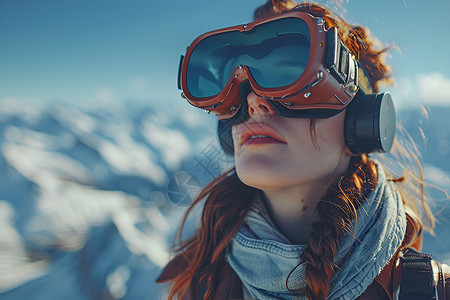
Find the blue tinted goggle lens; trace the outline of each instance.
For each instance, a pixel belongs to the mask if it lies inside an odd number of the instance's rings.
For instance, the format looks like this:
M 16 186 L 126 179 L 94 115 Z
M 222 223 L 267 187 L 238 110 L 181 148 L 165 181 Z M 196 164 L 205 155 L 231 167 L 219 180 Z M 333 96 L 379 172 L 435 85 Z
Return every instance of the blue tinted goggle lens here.
M 306 22 L 299 18 L 286 18 L 261 24 L 248 31 L 243 32 L 235 31 L 222 33 L 205 38 L 193 50 L 188 63 L 186 77 L 187 87 L 192 96 L 200 98 L 213 96 L 220 93 L 232 75 L 234 68 L 240 65 L 244 65 L 248 67 L 254 80 L 261 88 L 270 88 L 283 87 L 291 84 L 298 80 L 304 71 L 309 61 L 311 42 L 311 36 L 309 28 Z

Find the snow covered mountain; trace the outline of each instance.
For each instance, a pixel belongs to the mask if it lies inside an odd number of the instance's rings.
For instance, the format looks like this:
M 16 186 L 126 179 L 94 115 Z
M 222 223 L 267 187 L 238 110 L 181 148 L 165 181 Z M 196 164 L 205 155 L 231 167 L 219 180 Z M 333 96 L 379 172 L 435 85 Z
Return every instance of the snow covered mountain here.
M 7 299 L 54 299 L 163 299 L 163 289 L 153 283 L 162 266 L 168 261 L 168 250 L 184 210 L 201 187 L 232 165 L 232 160 L 220 151 L 215 135 L 216 125 L 214 118 L 205 116 L 202 112 L 185 106 L 167 107 L 136 102 L 130 103 L 121 102 L 94 104 L 90 107 L 57 104 L 32 107 L 20 103 L 11 102 L 0 105 L 0 299 Z M 426 129 L 429 140 L 423 150 L 426 177 L 443 188 L 449 190 L 450 158 L 450 126 L 446 119 L 450 108 L 432 108 Z M 446 206 L 439 216 L 441 222 L 436 229 L 437 237 L 427 235 L 424 250 L 430 252 L 438 259 L 450 262 L 450 236 L 447 229 L 450 209 Z M 421 134 L 417 126 L 420 111 L 405 111 L 399 119 L 415 134 Z M 436 208 L 443 207 L 443 203 L 437 203 Z

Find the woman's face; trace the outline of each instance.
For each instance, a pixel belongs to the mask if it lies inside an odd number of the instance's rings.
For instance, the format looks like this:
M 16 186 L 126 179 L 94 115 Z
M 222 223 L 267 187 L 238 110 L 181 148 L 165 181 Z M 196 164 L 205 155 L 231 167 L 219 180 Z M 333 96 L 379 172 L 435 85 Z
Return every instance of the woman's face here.
M 324 119 L 316 119 L 315 124 L 311 127 L 311 120 L 306 118 L 288 118 L 277 115 L 267 100 L 257 96 L 252 92 L 247 97 L 250 119 L 240 124 L 234 125 L 232 129 L 235 153 L 235 164 L 238 177 L 247 185 L 263 190 L 280 189 L 304 185 L 314 186 L 318 184 L 329 185 L 331 180 L 336 176 L 342 174 L 347 168 L 351 154 L 345 144 L 343 131 L 345 113 L 343 112 L 333 117 Z

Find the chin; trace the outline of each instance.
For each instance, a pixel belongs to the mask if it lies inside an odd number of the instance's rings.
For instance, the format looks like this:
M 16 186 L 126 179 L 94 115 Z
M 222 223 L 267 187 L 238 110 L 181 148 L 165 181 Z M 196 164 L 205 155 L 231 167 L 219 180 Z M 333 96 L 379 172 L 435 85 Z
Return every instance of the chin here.
M 286 170 L 281 166 L 280 162 L 275 160 L 269 159 L 262 157 L 252 157 L 251 159 L 247 159 L 242 161 L 236 162 L 236 172 L 240 180 L 247 185 L 256 188 L 260 189 L 277 187 L 282 186 L 284 181 L 283 178 L 286 177 Z
M 277 182 L 273 182 L 273 178 L 271 178 L 264 176 L 249 176 L 251 177 L 245 176 L 240 177 L 238 173 L 238 175 L 239 179 L 245 184 L 249 186 L 263 191 L 276 188 L 280 188 Z

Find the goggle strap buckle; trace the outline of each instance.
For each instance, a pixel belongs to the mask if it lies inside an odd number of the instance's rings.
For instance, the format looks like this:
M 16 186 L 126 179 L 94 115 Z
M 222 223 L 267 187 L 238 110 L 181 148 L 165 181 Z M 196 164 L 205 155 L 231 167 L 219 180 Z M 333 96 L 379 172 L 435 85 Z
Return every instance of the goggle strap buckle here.
M 339 36 L 335 27 L 331 27 L 326 33 L 327 37 L 327 49 L 325 57 L 324 65 L 329 69 L 331 73 L 336 79 L 340 83 L 345 85 L 348 81 L 350 68 L 350 64 L 352 60 L 350 55 L 350 51 L 345 46 L 342 42 Z

